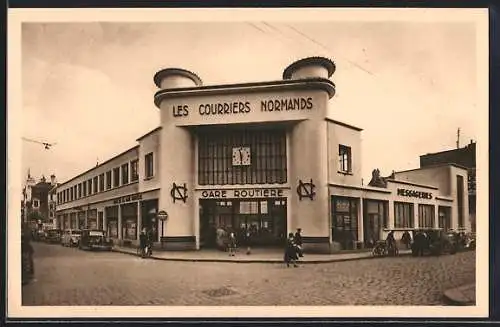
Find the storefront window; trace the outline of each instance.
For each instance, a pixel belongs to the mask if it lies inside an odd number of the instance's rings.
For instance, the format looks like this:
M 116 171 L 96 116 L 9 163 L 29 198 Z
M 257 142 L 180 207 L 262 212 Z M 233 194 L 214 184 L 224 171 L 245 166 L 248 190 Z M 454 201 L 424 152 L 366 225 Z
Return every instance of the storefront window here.
M 85 224 L 85 211 L 80 211 L 78 214 L 77 223 L 76 223 L 74 228 L 84 229 L 86 227 Z
M 413 203 L 394 202 L 394 228 L 414 228 L 414 210 Z
M 216 246 L 216 233 L 218 229 L 223 229 L 227 232 L 231 231 L 235 233 L 238 243 L 243 246 L 248 245 L 282 245 L 286 237 L 286 199 L 278 198 L 280 199 L 258 199 L 247 201 L 238 201 L 200 200 L 200 241 L 203 247 L 212 247 Z
M 70 215 L 66 214 L 63 215 L 64 224 L 64 228 L 66 229 L 70 229 L 71 227 L 71 220 Z
M 343 249 L 352 249 L 355 245 L 355 243 L 358 239 L 358 199 L 338 197 L 333 197 L 332 207 L 333 211 L 332 216 L 332 239 L 334 242 L 338 242 L 342 245 Z
M 77 229 L 79 227 L 78 222 L 78 218 L 77 213 L 71 213 L 70 215 L 71 219 L 71 223 L 70 228 L 73 229 Z
M 122 234 L 124 239 L 133 240 L 137 239 L 137 204 L 135 203 L 128 204 L 122 205 Z
M 419 227 L 424 228 L 432 228 L 434 227 L 435 217 L 435 208 L 433 205 L 429 205 L 419 204 Z
M 158 234 L 162 232 L 161 227 L 161 222 L 159 225 L 157 220 L 158 204 L 158 199 L 149 200 L 141 201 L 141 217 L 142 221 L 141 224 L 141 228 L 146 228 L 146 230 L 153 230 L 153 237 L 155 241 L 159 240 L 159 236 Z M 166 228 L 166 224 L 164 222 L 164 228 Z
M 117 205 L 112 207 L 108 207 L 105 209 L 105 213 L 107 222 L 107 235 L 112 238 L 118 238 L 118 209 Z
M 364 222 L 363 226 L 364 234 L 364 241 L 366 246 L 369 247 L 373 246 L 376 242 L 382 239 L 382 232 L 383 228 L 388 228 L 388 201 L 368 200 L 364 200 Z
M 286 132 L 282 130 L 261 130 L 257 131 L 237 131 L 229 132 L 211 131 L 198 135 L 198 179 L 200 185 L 224 185 L 247 184 L 286 183 L 287 179 L 286 150 Z M 241 159 L 235 149 L 242 148 Z
M 88 211 L 88 218 L 87 220 L 88 228 L 93 229 L 97 229 L 97 209 L 93 209 Z
M 439 206 L 438 211 L 439 218 L 438 221 L 438 225 L 440 229 L 441 227 L 444 231 L 448 231 L 451 227 L 451 207 L 445 206 Z

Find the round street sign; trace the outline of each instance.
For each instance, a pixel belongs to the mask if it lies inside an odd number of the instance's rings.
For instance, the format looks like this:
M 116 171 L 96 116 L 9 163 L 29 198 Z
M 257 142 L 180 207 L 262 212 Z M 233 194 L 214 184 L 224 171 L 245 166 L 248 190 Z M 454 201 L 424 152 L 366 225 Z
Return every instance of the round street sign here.
M 157 215 L 158 219 L 162 220 L 166 220 L 168 218 L 168 214 L 167 212 L 162 210 L 163 211 L 159 211 Z

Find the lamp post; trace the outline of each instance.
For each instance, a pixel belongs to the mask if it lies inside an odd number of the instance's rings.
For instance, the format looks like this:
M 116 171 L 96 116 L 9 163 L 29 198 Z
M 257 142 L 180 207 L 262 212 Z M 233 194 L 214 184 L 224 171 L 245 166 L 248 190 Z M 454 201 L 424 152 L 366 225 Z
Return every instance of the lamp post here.
M 168 218 L 168 214 L 167 212 L 162 210 L 158 212 L 157 217 L 161 222 L 161 233 L 160 240 L 162 250 L 163 248 L 163 242 L 161 238 L 163 236 L 164 230 L 164 220 L 165 222 Z

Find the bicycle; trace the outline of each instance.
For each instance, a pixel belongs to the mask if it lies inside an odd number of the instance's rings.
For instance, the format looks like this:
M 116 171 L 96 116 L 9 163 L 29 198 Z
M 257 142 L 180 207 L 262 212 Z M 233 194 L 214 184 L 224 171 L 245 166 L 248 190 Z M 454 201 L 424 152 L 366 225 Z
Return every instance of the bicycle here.
M 152 246 L 149 244 L 147 244 L 144 248 L 139 245 L 137 248 L 137 256 L 139 256 L 143 258 L 147 257 L 151 257 L 152 255 Z
M 372 250 L 372 256 L 377 257 L 387 256 L 388 252 L 387 246 L 385 241 L 378 241 Z
M 397 247 L 397 246 L 394 245 L 388 246 L 386 241 L 378 241 L 375 246 L 372 250 L 372 256 L 376 257 L 391 256 L 397 256 L 399 255 L 399 251 Z

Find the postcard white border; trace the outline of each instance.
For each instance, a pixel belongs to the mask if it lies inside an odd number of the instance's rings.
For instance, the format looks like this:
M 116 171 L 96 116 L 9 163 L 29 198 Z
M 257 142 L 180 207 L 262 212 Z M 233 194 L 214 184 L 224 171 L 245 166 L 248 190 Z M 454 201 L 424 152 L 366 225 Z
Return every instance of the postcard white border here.
M 7 288 L 8 296 L 7 317 L 18 318 L 127 317 L 164 317 L 168 318 L 189 317 L 193 318 L 212 317 L 306 317 L 312 318 L 327 317 L 385 317 L 389 318 L 420 317 L 434 318 L 441 317 L 484 317 L 488 316 L 489 286 L 488 191 L 489 187 L 488 168 L 488 9 L 355 9 L 347 8 L 325 9 L 301 8 L 283 9 L 154 9 L 8 9 L 8 139 L 7 174 L 8 222 L 8 257 L 8 279 Z M 481 116 L 481 134 L 477 135 L 477 220 L 476 281 L 477 306 L 465 307 L 427 306 L 268 306 L 264 307 L 246 306 L 201 307 L 193 306 L 27 306 L 21 306 L 20 257 L 20 228 L 19 220 L 22 178 L 21 165 L 21 129 L 23 120 L 21 90 L 21 36 L 20 27 L 23 22 L 91 22 L 96 21 L 119 22 L 216 22 L 244 21 L 354 21 L 359 22 L 363 21 L 474 22 L 477 27 L 477 83 L 478 93 L 476 114 Z

